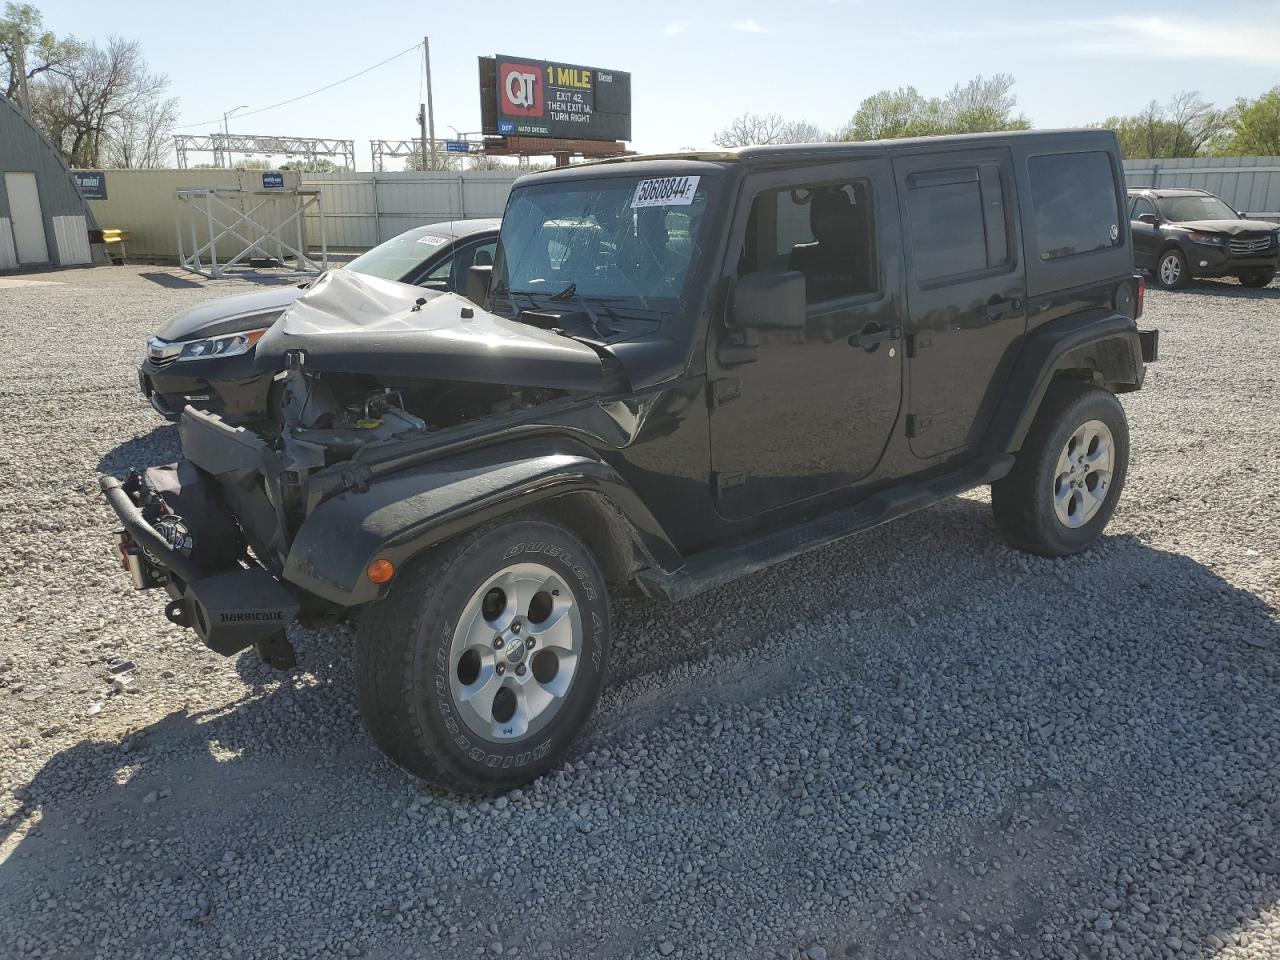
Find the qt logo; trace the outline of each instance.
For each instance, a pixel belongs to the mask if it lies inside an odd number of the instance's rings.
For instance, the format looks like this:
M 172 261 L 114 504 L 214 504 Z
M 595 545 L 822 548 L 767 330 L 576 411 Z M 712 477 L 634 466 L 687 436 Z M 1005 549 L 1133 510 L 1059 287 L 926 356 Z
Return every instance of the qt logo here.
M 542 116 L 543 104 L 540 73 L 523 64 L 509 64 L 505 63 L 500 65 L 499 85 L 503 95 L 502 112 L 511 115 Z

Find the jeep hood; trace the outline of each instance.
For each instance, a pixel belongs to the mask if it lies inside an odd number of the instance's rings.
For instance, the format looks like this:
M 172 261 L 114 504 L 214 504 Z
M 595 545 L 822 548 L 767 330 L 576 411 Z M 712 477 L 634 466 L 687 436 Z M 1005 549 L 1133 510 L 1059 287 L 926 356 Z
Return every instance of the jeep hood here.
M 1232 235 L 1261 232 L 1265 233 L 1274 231 L 1280 228 L 1278 223 L 1256 220 L 1210 220 L 1177 221 L 1171 225 L 1176 227 L 1195 231 L 1220 233 Z
M 217 298 L 174 317 L 156 331 L 155 336 L 166 341 L 182 341 L 259 328 L 268 324 L 283 310 L 299 298 L 305 292 L 295 285 L 289 284 L 249 293 Z
M 347 271 L 328 272 L 292 304 L 257 344 L 255 366 L 261 369 L 282 370 L 286 351 L 305 350 L 307 370 L 373 375 L 377 377 L 448 380 L 598 393 L 603 389 L 603 364 L 595 349 L 570 338 L 491 314 L 456 294 L 432 292 L 419 287 Z

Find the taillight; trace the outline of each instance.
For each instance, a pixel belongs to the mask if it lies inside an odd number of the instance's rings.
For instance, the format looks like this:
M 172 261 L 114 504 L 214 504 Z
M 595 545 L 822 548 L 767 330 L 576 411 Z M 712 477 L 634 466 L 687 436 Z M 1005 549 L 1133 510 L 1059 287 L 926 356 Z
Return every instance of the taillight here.
M 1135 306 L 1135 319 L 1141 318 L 1144 312 L 1145 298 L 1145 276 L 1141 274 L 1135 274 L 1136 289 Z

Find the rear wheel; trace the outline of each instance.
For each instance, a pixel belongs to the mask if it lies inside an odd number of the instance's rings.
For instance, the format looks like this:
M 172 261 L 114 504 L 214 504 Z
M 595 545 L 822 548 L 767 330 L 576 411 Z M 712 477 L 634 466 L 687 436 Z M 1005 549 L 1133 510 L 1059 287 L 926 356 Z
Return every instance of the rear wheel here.
M 530 518 L 483 528 L 433 552 L 396 581 L 391 594 L 362 618 L 354 657 L 358 699 L 374 741 L 399 765 L 438 786 L 466 793 L 493 794 L 527 783 L 555 765 L 589 718 L 602 687 L 609 642 L 608 602 L 601 571 L 583 543 L 558 524 Z
M 1170 248 L 1160 254 L 1155 273 L 1156 279 L 1160 286 L 1166 289 L 1180 289 L 1186 286 L 1190 280 L 1190 272 L 1185 256 L 1176 248 Z
M 1276 268 L 1265 268 L 1259 270 L 1243 273 L 1238 275 L 1238 279 L 1243 286 L 1254 288 L 1260 288 L 1268 286 L 1276 276 Z
M 1125 411 L 1112 393 L 1088 384 L 1064 382 L 1054 386 L 1044 400 L 1010 474 L 992 485 L 992 504 L 996 522 L 1010 542 L 1027 551 L 1046 556 L 1064 556 L 1087 548 L 1100 537 L 1115 508 L 1127 474 L 1129 438 Z

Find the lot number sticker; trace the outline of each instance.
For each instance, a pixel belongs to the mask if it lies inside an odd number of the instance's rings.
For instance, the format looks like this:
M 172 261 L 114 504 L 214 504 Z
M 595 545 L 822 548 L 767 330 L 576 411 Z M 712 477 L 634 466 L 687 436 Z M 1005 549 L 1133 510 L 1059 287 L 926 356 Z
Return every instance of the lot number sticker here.
M 671 177 L 643 180 L 637 186 L 631 208 L 692 205 L 700 177 Z

